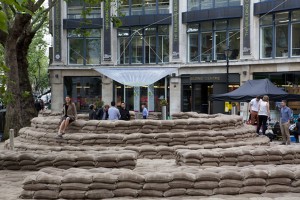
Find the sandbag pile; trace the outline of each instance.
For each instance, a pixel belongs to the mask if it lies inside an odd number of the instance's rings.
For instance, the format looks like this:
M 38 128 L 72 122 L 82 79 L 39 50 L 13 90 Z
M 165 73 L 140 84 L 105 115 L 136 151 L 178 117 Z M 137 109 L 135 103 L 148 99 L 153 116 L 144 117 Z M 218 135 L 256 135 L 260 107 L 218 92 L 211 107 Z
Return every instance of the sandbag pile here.
M 287 193 L 289 192 L 300 193 L 300 166 L 294 165 L 275 166 L 267 165 L 262 165 L 255 167 L 212 167 L 203 169 L 190 167 L 175 167 L 171 169 L 158 169 L 154 172 L 137 172 L 124 169 L 110 169 L 102 168 L 86 170 L 73 168 L 65 171 L 58 169 L 49 168 L 43 169 L 34 175 L 29 176 L 24 180 L 23 185 L 24 190 L 21 195 L 22 198 L 32 198 L 49 199 L 53 198 L 74 199 L 99 199 L 117 197 L 141 197 L 145 196 L 152 197 L 160 197 L 179 196 L 183 195 L 192 196 L 231 195 L 250 193 L 262 194 L 263 193 Z
M 139 133 L 154 133 L 177 132 L 184 132 L 188 131 L 201 130 L 205 131 L 214 130 L 216 131 L 230 129 L 236 129 L 244 127 L 243 122 L 241 117 L 237 116 L 233 116 L 229 117 L 221 114 L 214 115 L 196 114 L 197 118 L 190 118 L 186 120 L 181 119 L 175 120 L 137 120 L 125 121 L 117 120 L 119 121 L 97 120 L 84 120 L 82 116 L 80 120 L 80 118 L 74 122 L 68 127 L 67 132 L 95 133 L 99 134 L 106 133 L 122 133 L 126 134 Z M 39 131 L 46 132 L 57 132 L 60 118 L 56 116 L 49 116 L 47 117 L 43 117 L 33 118 L 31 121 L 31 127 L 32 127 Z
M 119 151 L 111 150 L 106 151 L 73 152 L 48 152 L 44 151 L 34 152 L 22 152 L 0 151 L 0 170 L 38 170 L 47 167 L 55 167 L 63 169 L 76 168 L 96 168 L 100 167 L 113 168 L 121 168 L 134 169 L 136 165 L 137 159 L 137 153 L 129 150 L 123 150 Z
M 286 164 L 300 164 L 300 146 L 287 146 L 284 145 L 275 147 L 271 146 L 243 146 L 236 148 L 218 149 L 206 150 L 200 149 L 196 150 L 182 149 L 176 150 L 176 163 L 179 165 L 206 166 L 222 166 L 226 165 L 233 166 L 241 166 L 258 165 L 273 164 L 277 165 Z

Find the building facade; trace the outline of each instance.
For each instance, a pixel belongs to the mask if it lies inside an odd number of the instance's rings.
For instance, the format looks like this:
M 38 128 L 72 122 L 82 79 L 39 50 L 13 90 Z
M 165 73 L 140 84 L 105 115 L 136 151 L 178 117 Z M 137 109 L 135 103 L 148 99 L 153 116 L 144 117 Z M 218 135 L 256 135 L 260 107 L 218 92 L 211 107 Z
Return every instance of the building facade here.
M 224 102 L 214 102 L 209 106 L 209 95 L 223 93 L 233 90 L 246 81 L 252 79 L 268 78 L 274 83 L 290 93 L 300 94 L 300 7 L 299 0 L 151 0 L 124 0 L 113 5 L 108 10 L 107 1 L 94 5 L 86 5 L 83 0 L 71 0 L 67 3 L 62 0 L 53 9 L 51 13 L 50 30 L 53 37 L 53 44 L 50 55 L 51 63 L 49 68 L 52 92 L 52 109 L 56 111 L 61 110 L 65 95 L 71 95 L 79 110 L 83 111 L 87 110 L 89 104 L 101 101 L 107 104 L 113 100 L 117 102 L 126 101 L 130 110 L 139 111 L 141 103 L 146 103 L 151 111 L 160 111 L 159 100 L 163 98 L 168 98 L 170 113 L 185 111 L 194 111 L 206 113 L 225 113 Z M 99 73 L 102 68 L 118 70 L 112 73 L 121 73 L 127 78 L 131 75 L 125 72 L 129 69 L 140 70 L 140 74 L 145 77 L 154 75 L 162 69 L 175 68 L 174 72 L 167 74 L 150 84 L 141 86 L 132 84 L 125 84 L 120 80 L 111 78 L 109 74 Z M 123 25 L 117 27 L 110 16 L 119 15 Z M 84 19 L 81 14 L 83 10 L 89 10 Z M 232 50 L 228 56 L 224 52 L 228 49 Z M 293 109 L 300 109 L 296 102 Z M 227 57 L 230 63 L 227 71 Z M 142 70 L 148 69 L 149 73 Z

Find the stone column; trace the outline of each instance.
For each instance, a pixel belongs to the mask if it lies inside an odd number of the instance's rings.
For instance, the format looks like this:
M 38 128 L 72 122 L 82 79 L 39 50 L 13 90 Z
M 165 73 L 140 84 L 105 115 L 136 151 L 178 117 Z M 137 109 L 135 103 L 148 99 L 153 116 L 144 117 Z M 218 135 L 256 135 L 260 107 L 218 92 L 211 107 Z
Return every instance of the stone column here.
M 105 105 L 106 104 L 110 105 L 111 101 L 113 101 L 113 83 L 112 79 L 109 78 L 105 76 L 102 79 L 102 102 L 103 100 Z
M 170 100 L 169 104 L 170 108 L 170 116 L 174 113 L 180 112 L 181 110 L 181 78 L 177 77 L 171 77 L 170 82 Z
M 148 110 L 150 111 L 154 111 L 154 85 L 152 84 L 148 86 Z
M 64 100 L 64 92 L 63 79 L 62 74 L 60 70 L 51 70 L 50 73 L 51 91 L 51 108 L 52 112 L 61 112 L 63 106 Z

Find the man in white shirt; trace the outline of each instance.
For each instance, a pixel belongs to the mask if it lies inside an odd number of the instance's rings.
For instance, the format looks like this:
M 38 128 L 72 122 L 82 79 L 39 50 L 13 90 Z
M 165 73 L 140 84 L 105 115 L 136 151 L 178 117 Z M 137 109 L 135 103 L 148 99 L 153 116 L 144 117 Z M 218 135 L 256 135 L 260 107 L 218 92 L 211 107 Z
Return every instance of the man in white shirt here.
M 111 103 L 111 106 L 108 110 L 108 120 L 119 120 L 121 116 L 119 111 L 120 110 L 115 107 L 115 103 L 113 100 Z
M 254 125 L 255 125 L 255 121 L 258 125 L 258 113 L 260 98 L 258 95 L 257 97 L 251 100 L 249 104 L 250 108 L 249 109 L 251 117 L 251 124 Z

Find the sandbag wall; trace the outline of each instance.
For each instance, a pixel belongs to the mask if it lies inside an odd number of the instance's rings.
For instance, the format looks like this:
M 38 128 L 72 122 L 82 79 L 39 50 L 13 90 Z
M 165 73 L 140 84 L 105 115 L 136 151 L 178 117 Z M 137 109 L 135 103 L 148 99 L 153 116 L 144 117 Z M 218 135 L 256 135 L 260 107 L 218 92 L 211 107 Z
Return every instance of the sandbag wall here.
M 184 149 L 176 150 L 176 163 L 179 165 L 206 166 L 238 166 L 261 165 L 274 164 L 278 165 L 285 164 L 300 164 L 300 146 L 287 146 L 283 145 L 281 146 L 272 147 L 270 146 L 242 146 L 238 148 L 232 148 L 222 149 L 218 148 L 209 150 L 197 149 L 199 150 L 192 150 Z
M 274 167 L 269 165 L 259 167 L 241 168 L 235 167 L 209 168 L 205 169 L 185 168 L 180 167 L 172 169 L 142 174 L 136 172 L 123 169 L 109 169 L 105 168 L 86 170 L 73 168 L 68 170 L 63 171 L 58 169 L 49 168 L 43 169 L 35 174 L 26 178 L 23 183 L 23 191 L 20 197 L 31 199 L 55 199 L 59 198 L 68 199 L 98 199 L 129 196 L 130 197 L 140 197 L 144 196 L 153 197 L 163 197 L 187 195 L 188 196 L 209 196 L 217 194 L 226 195 L 232 195 L 248 193 L 287 193 L 289 192 L 300 193 L 300 166 L 295 166 L 291 165 Z
M 134 151 L 138 154 L 138 158 L 159 159 L 163 158 L 164 159 L 175 159 L 175 151 L 178 149 L 202 149 L 227 148 L 243 146 L 249 145 L 258 146 L 264 145 L 265 146 L 270 144 L 270 140 L 266 137 L 262 137 L 250 138 L 246 140 L 220 143 L 214 144 L 205 144 L 201 145 L 195 144 L 186 145 L 164 146 L 145 145 L 139 146 L 134 146 L 130 145 L 123 147 L 115 147 L 91 145 L 92 146 L 82 145 L 75 146 L 71 144 L 69 145 L 67 144 L 58 146 L 54 145 L 33 144 L 34 142 L 41 143 L 37 141 L 30 143 L 25 139 L 18 137 L 15 141 L 15 147 L 14 145 L 15 150 L 20 151 L 93 151 L 91 150 L 98 151 L 103 151 L 111 149 L 122 151 L 120 150 L 130 150 Z M 6 142 L 5 147 L 6 149 L 10 149 L 9 142 Z
M 100 167 L 113 168 L 121 168 L 134 169 L 136 165 L 137 159 L 137 153 L 133 151 L 128 150 L 116 151 L 110 150 L 105 151 L 93 152 L 48 152 L 44 151 L 34 152 L 20 152 L 4 151 L 0 151 L 0 170 L 37 170 L 48 167 L 55 167 L 63 169 L 76 168 L 96 168 Z

